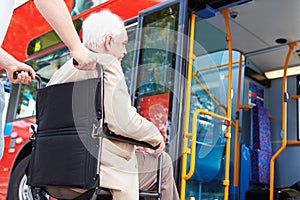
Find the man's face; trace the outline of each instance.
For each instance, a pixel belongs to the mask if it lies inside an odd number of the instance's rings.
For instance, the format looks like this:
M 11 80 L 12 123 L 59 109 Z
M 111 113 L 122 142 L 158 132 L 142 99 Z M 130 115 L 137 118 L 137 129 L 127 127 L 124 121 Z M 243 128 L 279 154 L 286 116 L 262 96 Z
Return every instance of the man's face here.
M 117 35 L 111 38 L 110 39 L 110 50 L 109 48 L 108 53 L 114 56 L 120 61 L 121 61 L 123 57 L 127 54 L 126 47 L 126 43 L 127 45 L 128 39 L 127 33 L 125 29 L 124 27 L 120 35 Z

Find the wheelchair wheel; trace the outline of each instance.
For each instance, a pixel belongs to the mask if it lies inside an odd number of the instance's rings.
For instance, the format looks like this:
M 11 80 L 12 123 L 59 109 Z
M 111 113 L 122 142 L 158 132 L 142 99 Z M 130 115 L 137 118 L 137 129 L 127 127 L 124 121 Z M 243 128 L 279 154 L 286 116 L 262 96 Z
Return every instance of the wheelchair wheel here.
M 27 176 L 25 172 L 27 167 L 30 160 L 30 155 L 20 161 L 12 173 L 11 172 L 9 183 L 7 195 L 7 200 L 33 200 L 33 199 L 30 188 L 26 183 L 27 181 Z M 49 197 L 44 197 L 49 200 L 51 198 Z

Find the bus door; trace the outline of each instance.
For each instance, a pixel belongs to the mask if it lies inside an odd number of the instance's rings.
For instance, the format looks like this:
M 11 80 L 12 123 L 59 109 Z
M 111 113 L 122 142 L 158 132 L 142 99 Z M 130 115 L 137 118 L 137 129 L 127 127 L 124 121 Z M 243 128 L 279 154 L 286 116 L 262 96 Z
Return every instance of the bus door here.
M 225 162 L 226 158 L 225 155 L 226 139 L 225 134 L 230 125 L 230 119 L 226 118 L 227 112 L 228 90 L 227 86 L 228 78 L 228 54 L 226 37 L 226 33 L 217 28 L 213 24 L 215 18 L 207 19 L 202 19 L 196 15 L 192 14 L 190 25 L 189 60 L 187 67 L 185 119 L 184 126 L 184 144 L 182 166 L 181 199 L 224 199 L 224 194 Z
M 182 36 L 179 23 L 182 23 L 182 19 L 185 14 L 183 12 L 183 4 L 178 1 L 170 1 L 139 13 L 139 28 L 136 49 L 136 55 L 135 74 L 133 94 L 133 101 L 140 114 L 155 124 L 159 129 L 167 145 L 167 151 L 175 163 L 177 162 L 180 149 L 179 142 L 179 130 L 182 125 L 178 119 L 182 114 L 179 105 L 181 102 L 180 89 L 180 82 L 184 79 L 180 76 L 181 72 L 180 61 L 181 53 L 178 52 L 182 43 L 178 39 Z M 179 171 L 179 164 L 174 164 L 175 174 Z

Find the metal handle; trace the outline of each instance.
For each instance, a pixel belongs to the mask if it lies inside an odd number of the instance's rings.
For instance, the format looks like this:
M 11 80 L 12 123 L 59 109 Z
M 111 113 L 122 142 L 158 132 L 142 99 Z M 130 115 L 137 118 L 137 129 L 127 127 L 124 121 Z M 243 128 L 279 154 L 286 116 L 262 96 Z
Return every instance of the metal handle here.
M 79 64 L 73 57 L 73 65 L 79 65 Z
M 23 71 L 15 71 L 13 74 L 13 79 L 17 79 L 19 74 Z M 32 76 L 30 75 L 32 74 L 28 73 L 29 76 Z

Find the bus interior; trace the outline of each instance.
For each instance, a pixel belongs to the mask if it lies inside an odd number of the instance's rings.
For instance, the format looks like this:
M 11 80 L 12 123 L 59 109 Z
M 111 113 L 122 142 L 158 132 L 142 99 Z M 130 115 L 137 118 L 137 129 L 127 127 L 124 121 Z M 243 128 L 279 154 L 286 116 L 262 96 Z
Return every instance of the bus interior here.
M 300 71 L 300 24 L 300 0 L 188 0 L 173 0 L 163 1 L 141 0 L 135 7 L 133 12 L 124 13 L 121 8 L 125 5 L 135 4 L 135 0 L 109 0 L 79 11 L 72 11 L 74 24 L 80 36 L 82 20 L 92 12 L 104 9 L 110 9 L 124 19 L 128 34 L 127 55 L 122 61 L 122 66 L 132 103 L 141 115 L 153 122 L 164 136 L 167 146 L 166 150 L 173 160 L 174 174 L 181 200 L 239 199 L 244 200 L 255 199 L 255 195 L 264 199 L 283 199 L 279 194 L 282 188 L 287 188 L 300 181 L 300 160 L 296 159 L 300 152 L 300 123 L 299 119 Z M 25 25 L 20 31 L 19 21 L 23 11 L 33 6 L 30 0 L 16 9 L 3 46 L 10 53 L 33 67 L 46 85 L 55 71 L 71 58 L 67 49 L 47 24 L 42 31 L 38 32 L 35 25 L 21 21 Z M 4 184 L 0 186 L 0 197 L 5 196 L 9 178 L 23 158 L 31 153 L 26 141 L 30 136 L 28 124 L 34 123 L 36 90 L 36 83 L 21 86 L 11 84 L 2 72 L 2 81 L 5 85 L 6 96 L 5 121 L 5 152 L 0 164 L 0 179 Z M 26 18 L 33 19 L 33 15 L 39 15 L 35 9 Z M 23 187 L 17 190 L 23 194 L 27 188 L 23 182 Z M 18 199 L 31 199 L 19 194 Z M 23 34 L 15 39 L 15 32 Z M 23 29 L 29 29 L 26 36 Z M 35 18 L 41 22 L 40 16 Z M 14 49 L 18 44 L 22 46 Z

